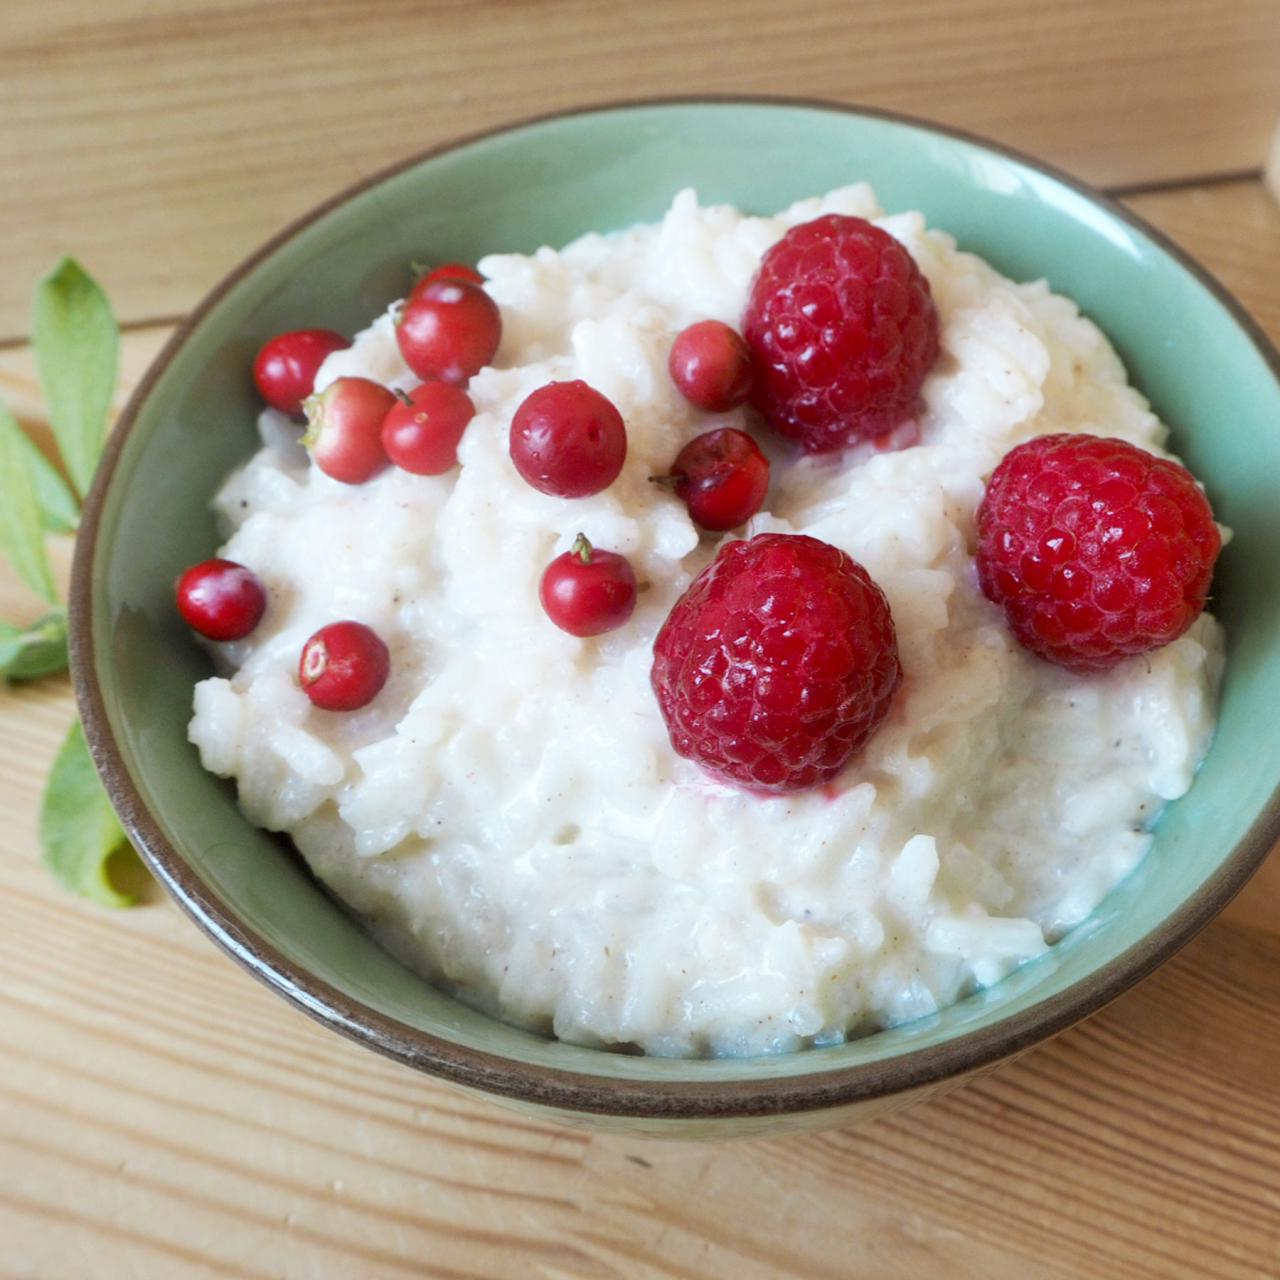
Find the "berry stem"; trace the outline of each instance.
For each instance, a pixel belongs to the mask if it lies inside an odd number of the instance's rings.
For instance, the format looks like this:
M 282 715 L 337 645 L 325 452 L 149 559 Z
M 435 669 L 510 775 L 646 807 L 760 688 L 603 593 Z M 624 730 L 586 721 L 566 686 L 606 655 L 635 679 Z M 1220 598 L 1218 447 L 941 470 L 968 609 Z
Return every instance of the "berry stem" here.
M 390 388 L 395 396 L 405 405 L 412 407 L 414 402 L 408 392 L 397 387 Z
M 571 554 L 578 556 L 584 565 L 592 564 L 593 549 L 591 544 L 584 534 L 579 531 L 571 548 Z

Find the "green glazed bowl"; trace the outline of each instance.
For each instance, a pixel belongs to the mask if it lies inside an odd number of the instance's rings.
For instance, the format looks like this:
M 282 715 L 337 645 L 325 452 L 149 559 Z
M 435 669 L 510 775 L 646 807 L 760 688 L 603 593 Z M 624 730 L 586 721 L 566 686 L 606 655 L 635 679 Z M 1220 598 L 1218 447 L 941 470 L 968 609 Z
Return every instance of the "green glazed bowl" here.
M 117 427 L 85 512 L 73 577 L 73 672 L 86 731 L 109 793 L 135 843 L 181 906 L 229 953 L 297 1006 L 336 1030 L 430 1074 L 549 1116 L 608 1128 L 682 1136 L 763 1133 L 848 1121 L 894 1107 L 1012 1056 L 1097 1010 L 1168 958 L 1228 902 L 1280 835 L 1280 555 L 1280 358 L 1243 311 L 1207 274 L 1134 215 L 1059 173 L 982 141 L 918 121 L 814 102 L 700 100 L 619 105 L 535 120 L 428 153 L 345 193 L 288 229 L 247 260 L 195 310 L 152 367 Z M 915 209 L 1016 280 L 1044 276 L 1104 328 L 1236 537 L 1223 555 L 1214 590 L 1230 651 L 1216 742 L 1190 794 L 1163 814 L 1152 853 L 1081 928 L 1000 984 L 931 1017 L 841 1046 L 764 1059 L 680 1061 L 618 1055 L 543 1039 L 472 1011 L 426 985 L 377 946 L 308 873 L 286 842 L 248 825 L 229 785 L 204 772 L 185 736 L 194 685 L 209 669 L 172 608 L 172 582 L 183 567 L 208 556 L 218 537 L 207 504 L 225 473 L 256 449 L 256 402 L 248 372 L 257 347 L 274 332 L 312 325 L 354 332 L 406 288 L 411 259 L 472 261 L 489 250 L 524 250 L 659 217 L 681 187 L 761 213 L 857 179 L 870 180 L 886 209 Z

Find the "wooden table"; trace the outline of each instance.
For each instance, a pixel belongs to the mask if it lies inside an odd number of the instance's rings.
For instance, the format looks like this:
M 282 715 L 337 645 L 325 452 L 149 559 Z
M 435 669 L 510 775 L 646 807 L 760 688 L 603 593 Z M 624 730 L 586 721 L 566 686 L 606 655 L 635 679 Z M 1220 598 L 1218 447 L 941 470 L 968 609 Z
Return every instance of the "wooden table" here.
M 7 1277 L 811 1277 L 1272 1277 L 1280 1275 L 1280 866 L 1275 858 L 1223 917 L 1154 978 L 1083 1027 L 950 1097 L 854 1131 L 707 1148 L 594 1137 L 528 1122 L 450 1091 L 323 1031 L 249 979 L 157 894 L 140 910 L 110 914 L 62 894 L 38 865 L 33 819 L 42 778 L 73 711 L 66 679 L 0 690 L 0 1273 Z M 1274 0 L 1030 3 L 1026 0 L 809 0 L 658 0 L 636 7 L 571 0 L 363 4 L 348 0 L 45 0 L 0 8 L 0 396 L 47 440 L 24 332 L 30 286 L 62 250 L 74 251 L 107 284 L 125 326 L 125 389 L 203 290 L 270 232 L 326 194 L 398 157 L 463 131 L 576 102 L 683 91 L 805 93 L 894 107 L 991 133 L 1107 185 L 1200 257 L 1280 340 L 1280 215 L 1257 180 L 1269 133 L 1280 114 L 1280 8 Z M 0 617 L 34 618 L 39 606 L 0 570 Z

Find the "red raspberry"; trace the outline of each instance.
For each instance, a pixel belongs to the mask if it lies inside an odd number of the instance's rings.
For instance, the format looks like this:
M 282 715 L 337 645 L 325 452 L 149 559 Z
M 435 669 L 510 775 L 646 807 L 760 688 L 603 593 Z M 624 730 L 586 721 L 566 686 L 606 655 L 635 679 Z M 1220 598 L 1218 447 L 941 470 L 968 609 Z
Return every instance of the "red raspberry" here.
M 1203 610 L 1221 540 L 1207 498 L 1186 468 L 1120 440 L 1077 434 L 1056 434 L 1035 438 L 1011 450 L 994 471 L 978 511 L 977 569 L 983 593 L 1002 608 L 1020 644 L 1047 660 L 1079 673 L 1110 668 L 1131 655 L 1156 649 L 1179 637 Z
M 781 434 L 797 439 L 808 453 L 828 452 L 888 432 L 917 411 L 921 387 L 939 352 L 938 319 L 928 284 L 907 250 L 892 236 L 863 219 L 832 214 L 793 228 L 763 256 L 743 317 L 742 330 L 753 357 L 752 403 Z
M 750 540 L 729 542 L 676 603 L 655 640 L 651 681 L 675 750 L 717 776 L 757 791 L 784 793 L 812 788 L 833 779 L 882 723 L 901 680 L 895 629 L 885 595 L 861 566 L 837 548 L 805 535 L 762 534 Z

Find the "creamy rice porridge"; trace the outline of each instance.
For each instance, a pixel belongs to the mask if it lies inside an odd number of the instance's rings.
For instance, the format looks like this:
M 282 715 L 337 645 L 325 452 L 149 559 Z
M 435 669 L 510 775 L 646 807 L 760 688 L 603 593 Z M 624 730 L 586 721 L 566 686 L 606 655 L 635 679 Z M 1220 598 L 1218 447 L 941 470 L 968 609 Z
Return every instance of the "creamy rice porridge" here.
M 1102 674 L 1072 675 L 1023 651 L 976 584 L 974 514 L 991 470 L 1016 443 L 1053 431 L 1113 435 L 1160 454 L 1166 435 L 1098 329 L 1043 283 L 1013 284 L 912 213 L 883 216 L 869 187 L 857 184 L 760 219 L 680 193 L 662 223 L 525 255 L 492 255 L 479 264 L 504 322 L 499 355 L 467 387 L 476 409 L 450 474 L 426 478 L 391 468 L 364 485 L 343 485 L 309 465 L 283 415 L 263 413 L 264 448 L 226 481 L 216 501 L 228 538 L 220 554 L 251 567 L 270 592 L 265 620 L 246 640 L 218 646 L 221 674 L 197 685 L 190 734 L 208 770 L 234 779 L 251 821 L 289 834 L 316 874 L 404 961 L 480 1008 L 571 1041 L 670 1055 L 747 1055 L 825 1044 L 927 1014 L 1001 977 L 1083 919 L 1149 849 L 1148 827 L 1165 802 L 1186 792 L 1211 737 L 1221 646 L 1219 625 L 1206 613 L 1175 643 Z M 942 356 L 924 386 L 925 410 L 891 450 L 863 445 L 837 456 L 803 457 L 756 430 L 775 462 L 769 500 L 744 532 L 804 532 L 849 552 L 884 589 L 896 623 L 904 682 L 886 722 L 831 786 L 768 798 L 714 782 L 672 750 L 649 683 L 653 639 L 675 601 L 730 535 L 699 535 L 680 500 L 650 484 L 687 440 L 715 425 L 755 427 L 752 413 L 703 414 L 678 395 L 665 366 L 674 334 L 706 317 L 736 325 L 762 254 L 789 227 L 830 211 L 871 218 L 905 245 L 929 281 L 941 320 Z M 525 485 L 507 453 L 514 408 L 550 379 L 582 379 L 614 401 L 627 425 L 628 455 L 620 478 L 599 495 L 567 502 Z M 642 588 L 630 623 L 596 639 L 580 641 L 551 626 L 538 604 L 538 575 L 579 533 L 629 558 Z M 369 707 L 346 715 L 315 709 L 296 682 L 297 653 L 309 634 L 337 617 L 367 622 L 390 647 L 391 680 Z M 324 363 L 316 387 L 351 374 L 411 388 L 388 313 Z

